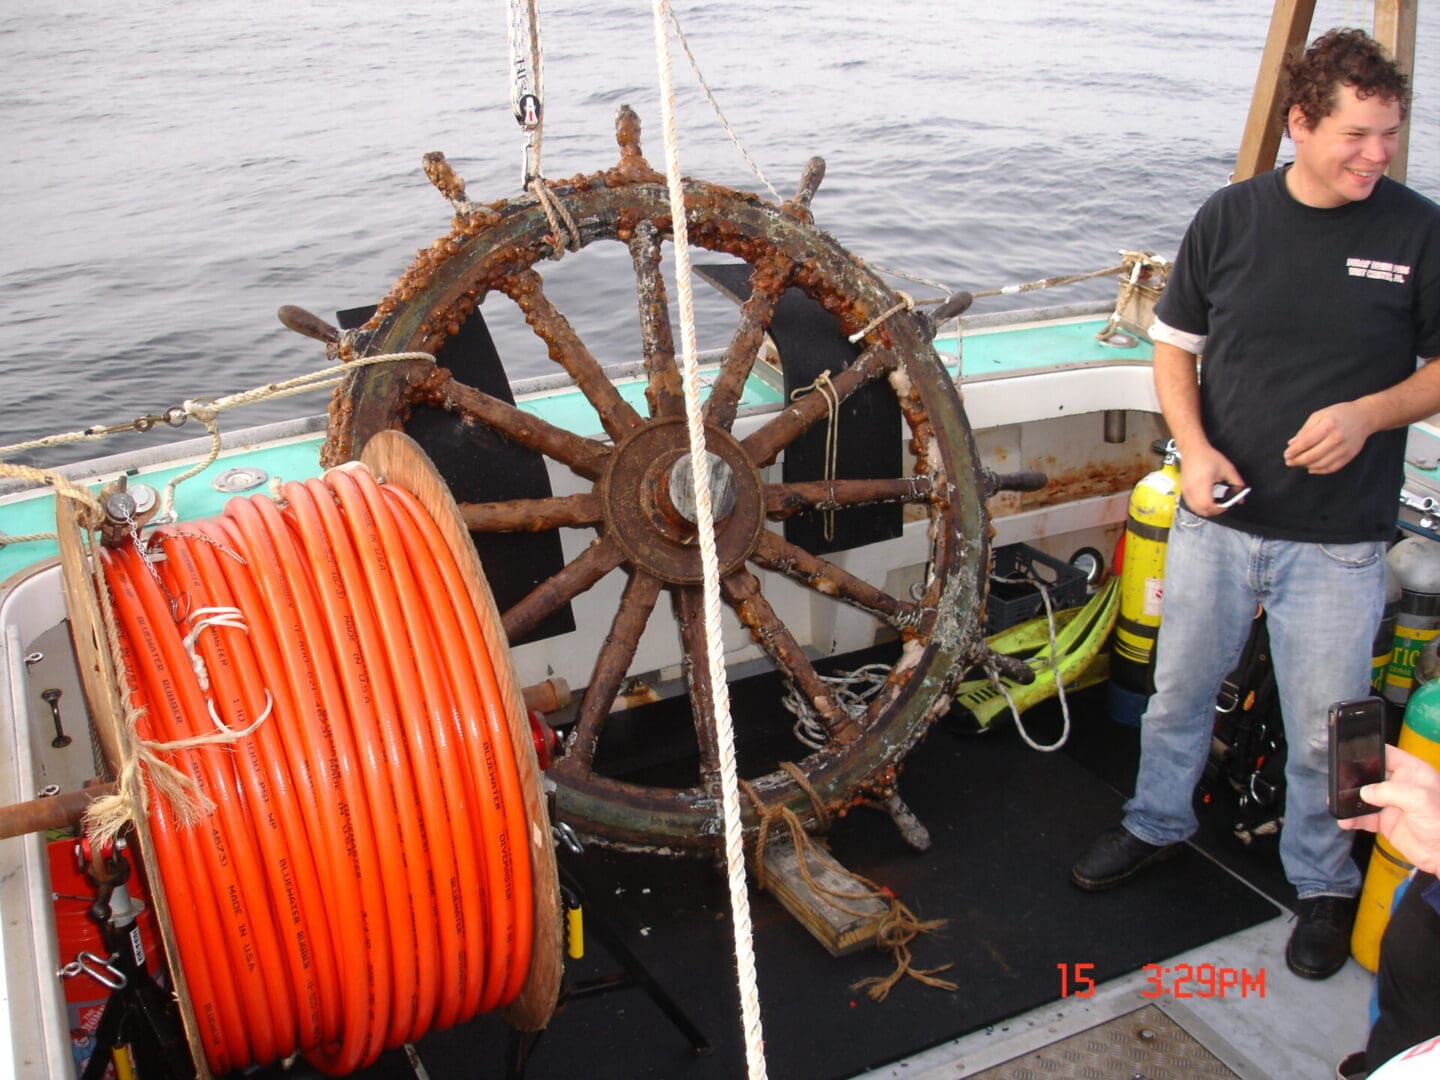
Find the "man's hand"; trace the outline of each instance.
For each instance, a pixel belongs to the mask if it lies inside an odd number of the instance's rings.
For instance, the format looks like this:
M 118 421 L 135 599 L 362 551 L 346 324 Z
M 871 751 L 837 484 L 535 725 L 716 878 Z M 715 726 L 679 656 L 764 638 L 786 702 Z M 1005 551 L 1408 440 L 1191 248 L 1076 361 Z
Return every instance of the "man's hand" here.
M 1380 807 L 1381 812 L 1338 821 L 1341 828 L 1377 831 L 1390 839 L 1400 854 L 1422 869 L 1440 874 L 1440 774 L 1425 761 L 1395 747 L 1387 747 L 1385 753 L 1387 780 L 1360 788 L 1360 797 L 1372 805 Z
M 1229 459 L 1209 444 L 1181 450 L 1181 487 L 1186 507 L 1199 516 L 1209 517 L 1224 513 L 1224 508 L 1217 505 L 1213 497 L 1213 489 L 1218 482 L 1228 484 L 1238 489 L 1244 486 L 1244 481 Z
M 1376 429 L 1369 421 L 1367 410 L 1356 401 L 1338 403 L 1312 413 L 1299 430 L 1287 443 L 1284 458 L 1287 465 L 1306 469 L 1310 474 L 1321 475 L 1337 472 L 1357 455 L 1367 439 Z

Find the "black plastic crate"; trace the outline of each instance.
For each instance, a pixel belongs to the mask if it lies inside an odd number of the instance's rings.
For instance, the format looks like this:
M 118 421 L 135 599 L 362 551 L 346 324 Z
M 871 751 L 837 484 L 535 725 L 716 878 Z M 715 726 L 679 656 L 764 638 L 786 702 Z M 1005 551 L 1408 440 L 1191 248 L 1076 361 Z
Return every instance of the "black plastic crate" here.
M 1083 605 L 1087 599 L 1086 575 L 1084 571 L 1022 542 L 994 550 L 984 628 L 985 635 L 992 634 L 1043 613 L 1045 608 L 1037 581 L 1048 591 L 1051 608 L 1056 611 Z

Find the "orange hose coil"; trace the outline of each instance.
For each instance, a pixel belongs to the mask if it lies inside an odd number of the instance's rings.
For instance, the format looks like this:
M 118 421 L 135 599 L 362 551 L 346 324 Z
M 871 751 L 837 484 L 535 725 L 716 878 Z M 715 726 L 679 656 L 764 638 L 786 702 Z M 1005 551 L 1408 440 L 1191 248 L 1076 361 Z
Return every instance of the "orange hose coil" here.
M 216 807 L 199 828 L 180 828 L 162 799 L 150 800 L 159 871 L 171 896 L 173 929 L 196 1009 L 205 1055 L 217 1074 L 301 1052 L 328 1074 L 354 1072 L 391 1048 L 514 1001 L 527 977 L 534 930 L 524 802 L 493 661 L 459 567 L 434 522 L 410 493 L 392 484 L 381 487 L 364 468 L 344 468 L 283 488 L 284 510 L 263 496 L 232 499 L 218 519 L 157 530 L 145 557 L 132 543 L 100 552 L 120 626 L 131 703 L 143 708 L 137 734 L 160 744 L 215 733 L 210 710 L 232 733 L 254 728 L 232 745 L 161 751 Z M 243 628 L 224 620 L 193 630 L 203 608 L 238 608 Z M 209 685 L 204 688 L 184 644 L 188 632 Z

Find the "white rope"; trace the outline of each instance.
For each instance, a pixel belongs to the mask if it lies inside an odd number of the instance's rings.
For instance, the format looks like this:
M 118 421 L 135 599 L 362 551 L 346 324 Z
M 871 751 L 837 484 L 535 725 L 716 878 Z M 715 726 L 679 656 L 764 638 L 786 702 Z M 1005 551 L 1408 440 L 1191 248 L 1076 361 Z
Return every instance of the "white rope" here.
M 221 451 L 221 438 L 217 419 L 220 412 L 252 403 L 283 398 L 340 384 L 353 368 L 379 363 L 425 359 L 433 364 L 435 358 L 427 352 L 377 354 L 216 399 L 192 398 L 160 415 L 176 428 L 192 417 L 206 425 L 211 441 L 210 450 L 204 461 L 170 480 L 162 491 L 157 512 L 149 524 L 160 524 L 173 520 L 175 491 L 180 483 L 197 475 L 217 459 Z M 93 426 L 78 432 L 62 433 L 0 448 L 0 459 L 28 450 L 103 439 L 120 432 L 147 432 L 154 424 L 141 424 L 156 418 L 146 417 L 129 423 Z M 13 477 L 51 485 L 76 497 L 79 489 L 53 472 L 0 460 L 0 478 Z M 18 535 L 0 534 L 0 548 L 9 544 L 56 539 L 55 532 Z M 87 491 L 83 497 L 95 503 Z
M 560 260 L 566 249 L 578 250 L 582 244 L 579 229 L 570 214 L 548 188 L 543 176 L 542 153 L 544 118 L 543 91 L 543 49 L 541 43 L 537 0 L 511 0 L 507 25 L 512 75 L 512 108 L 517 121 L 526 134 L 522 168 L 522 186 L 536 197 L 551 227 L 551 259 Z
M 217 412 L 261 401 L 278 399 L 314 390 L 336 386 L 356 367 L 379 363 L 413 360 L 435 360 L 430 353 L 417 353 L 378 354 L 304 374 L 291 379 L 254 388 L 214 400 L 198 398 L 168 410 L 160 416 L 169 426 L 178 427 L 193 415 L 199 418 L 200 411 Z M 114 434 L 134 432 L 145 433 L 155 426 L 155 417 L 145 417 L 128 422 L 105 425 L 96 424 L 77 432 L 59 433 L 21 443 L 0 447 L 0 459 L 29 450 L 100 440 Z M 188 406 L 193 402 L 197 406 L 198 412 L 192 412 Z
M 1040 593 L 1046 612 L 1050 651 L 1048 661 L 1056 687 L 1063 720 L 1062 731 L 1052 744 L 1043 745 L 1035 741 L 1026 730 L 1015 702 L 993 662 L 985 666 L 992 685 L 1005 697 L 1018 732 L 1024 742 L 1034 750 L 1041 752 L 1053 752 L 1064 747 L 1070 734 L 1071 720 L 1056 639 L 1054 612 L 1049 592 L 1044 583 L 1037 578 L 1028 575 L 1014 578 L 991 578 L 995 580 L 1010 583 L 1022 582 L 1034 585 Z
M 883 274 L 894 276 L 942 290 L 943 296 L 930 299 L 916 300 L 916 304 L 932 304 L 941 302 L 949 297 L 955 290 L 945 283 L 909 272 L 866 260 L 867 265 L 872 269 Z
M 535 196 L 546 216 L 551 229 L 551 259 L 559 260 L 566 249 L 579 251 L 581 244 L 581 238 L 578 226 L 572 216 L 550 190 L 542 176 L 536 175 L 530 182 L 529 189 Z
M 1129 269 L 1131 255 L 1150 259 L 1152 267 L 1158 266 L 1168 270 L 1168 264 L 1149 253 L 1121 252 L 1127 260 L 1119 264 L 1091 271 L 1057 275 L 1041 279 L 971 291 L 971 295 L 975 300 L 1001 296 L 1010 296 L 1073 284 L 1101 277 L 1112 276 Z M 945 295 L 910 300 L 914 306 L 933 306 L 947 301 L 955 290 L 945 283 L 873 262 L 866 262 L 868 266 L 877 272 L 902 278 L 942 290 Z M 892 308 L 882 319 L 895 312 Z M 852 342 L 864 335 L 851 337 Z
M 274 699 L 269 690 L 265 688 L 266 705 L 261 714 L 255 721 L 243 729 L 237 730 L 226 724 L 218 714 L 214 701 L 207 696 L 206 701 L 208 710 L 214 726 L 219 734 L 223 736 L 232 736 L 237 740 L 253 734 L 269 717 L 273 709 Z
M 234 607 L 205 606 L 191 612 L 192 628 L 182 640 L 182 645 L 191 663 L 201 690 L 209 691 L 210 684 L 207 667 L 197 648 L 197 637 L 208 626 L 220 626 L 242 630 L 248 635 L 248 628 L 243 619 L 243 611 Z
M 722 790 L 722 820 L 736 956 L 739 993 L 749 1078 L 765 1080 L 766 1068 L 744 857 L 739 784 L 723 648 L 718 566 L 710 492 L 710 465 L 704 442 L 686 218 L 681 178 L 669 42 L 666 29 L 668 0 L 653 0 L 655 39 L 665 137 L 666 169 L 676 263 L 675 271 L 682 336 L 681 372 L 696 504 L 696 521 L 703 574 L 704 626 Z
M 359 359 L 288 380 L 213 400 L 205 399 L 188 399 L 181 404 L 185 413 L 203 423 L 210 435 L 211 445 L 207 456 L 190 469 L 174 477 L 166 484 L 159 497 L 159 508 L 155 524 L 175 520 L 174 505 L 175 491 L 180 483 L 200 474 L 219 457 L 222 447 L 218 416 L 222 411 L 259 401 L 287 397 L 326 385 L 336 385 L 346 377 L 340 373 L 361 365 L 402 360 L 427 360 L 433 364 L 434 356 L 428 353 L 413 352 L 381 355 Z
M 769 192 L 775 202 L 780 203 L 784 200 L 764 175 L 759 166 L 747 150 L 726 117 L 700 69 L 697 61 L 681 28 L 673 9 L 667 6 L 668 14 L 678 40 L 689 62 L 698 84 L 711 106 L 726 133 L 753 173 Z
M 857 343 L 873 329 L 901 311 L 913 310 L 915 303 L 914 299 L 907 293 L 897 290 L 896 295 L 900 298 L 896 304 L 871 320 L 864 327 L 848 336 L 849 343 Z
M 882 663 L 874 663 L 832 676 L 818 676 L 829 688 L 837 706 L 854 719 L 860 720 L 867 714 L 869 701 L 886 686 L 890 667 Z M 791 732 L 797 740 L 811 750 L 822 750 L 829 742 L 829 737 L 820 718 L 807 699 L 792 682 L 788 682 L 782 705 L 797 718 Z

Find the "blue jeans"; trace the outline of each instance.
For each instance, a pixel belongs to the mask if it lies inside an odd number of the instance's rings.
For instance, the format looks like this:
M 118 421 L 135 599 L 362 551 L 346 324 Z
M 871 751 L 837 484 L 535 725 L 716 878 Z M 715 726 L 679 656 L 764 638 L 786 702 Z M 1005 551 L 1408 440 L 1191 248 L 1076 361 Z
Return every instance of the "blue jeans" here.
M 1323 895 L 1352 896 L 1359 892 L 1360 874 L 1350 857 L 1353 835 L 1339 829 L 1328 811 L 1328 711 L 1331 703 L 1368 695 L 1372 645 L 1382 615 L 1385 584 L 1383 542 L 1333 545 L 1266 539 L 1203 519 L 1180 507 L 1169 537 L 1155 678 L 1156 690 L 1141 721 L 1141 756 L 1135 796 L 1126 803 L 1124 825 L 1134 836 L 1156 845 L 1185 840 L 1198 829 L 1191 801 L 1210 749 L 1216 696 L 1223 680 L 1237 665 L 1259 604 L 1264 605 L 1288 748 L 1285 820 L 1279 847 L 1283 866 L 1300 899 Z

